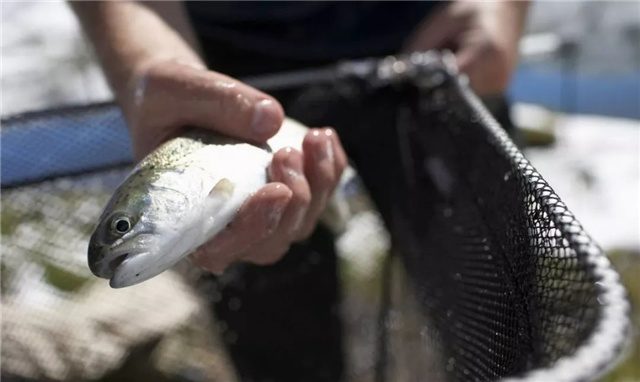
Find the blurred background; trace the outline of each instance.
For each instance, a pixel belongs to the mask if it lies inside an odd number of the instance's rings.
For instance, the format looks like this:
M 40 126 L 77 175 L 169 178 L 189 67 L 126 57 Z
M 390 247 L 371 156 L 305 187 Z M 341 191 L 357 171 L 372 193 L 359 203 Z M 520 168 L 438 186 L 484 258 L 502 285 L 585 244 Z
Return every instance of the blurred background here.
M 522 131 L 526 144 L 525 155 L 561 197 L 592 236 L 606 251 L 621 274 L 635 307 L 640 306 L 640 173 L 640 2 L 595 1 L 547 2 L 533 1 L 525 34 L 520 45 L 521 59 L 509 92 L 512 103 L 512 118 Z M 67 105 L 92 103 L 110 100 L 112 96 L 73 15 L 64 2 L 2 2 L 2 117 Z M 609 381 L 640 381 L 640 330 L 636 330 L 630 357 L 604 380 Z M 176 317 L 164 317 L 168 326 L 171 320 L 178 321 L 193 308 L 185 297 L 185 306 Z M 633 317 L 636 329 L 640 329 L 640 319 L 637 308 Z M 3 240 L 8 219 L 3 205 Z M 56 365 L 47 368 L 54 380 Z M 365 217 L 360 224 L 369 224 Z M 3 316 L 12 314 L 3 309 Z M 180 347 L 177 342 L 169 346 Z

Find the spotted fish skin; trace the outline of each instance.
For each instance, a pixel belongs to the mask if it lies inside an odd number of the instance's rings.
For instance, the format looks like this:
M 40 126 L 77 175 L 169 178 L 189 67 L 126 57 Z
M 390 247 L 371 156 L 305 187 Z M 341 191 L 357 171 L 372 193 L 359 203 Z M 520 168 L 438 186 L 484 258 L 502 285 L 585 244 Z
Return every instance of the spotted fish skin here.
M 267 169 L 275 152 L 284 147 L 301 148 L 304 137 L 308 129 L 296 121 L 286 118 L 279 132 L 262 147 L 243 142 L 204 129 L 192 129 L 160 146 L 140 162 L 116 190 L 107 204 L 90 238 L 88 250 L 88 264 L 95 276 L 110 279 L 110 285 L 115 288 L 127 287 L 147 280 L 167 270 L 201 245 L 213 238 L 231 222 L 244 201 L 268 182 Z

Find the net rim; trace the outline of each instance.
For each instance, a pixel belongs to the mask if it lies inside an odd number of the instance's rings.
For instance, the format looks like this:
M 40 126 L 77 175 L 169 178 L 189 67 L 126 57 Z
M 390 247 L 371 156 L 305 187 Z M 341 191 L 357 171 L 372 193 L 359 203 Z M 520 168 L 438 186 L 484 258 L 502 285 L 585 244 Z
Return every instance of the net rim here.
M 456 83 L 464 99 L 475 112 L 489 133 L 497 142 L 497 146 L 525 178 L 535 178 L 537 184 L 542 184 L 535 191 L 541 204 L 564 238 L 568 240 L 571 249 L 591 267 L 591 272 L 597 280 L 599 309 L 596 327 L 583 342 L 569 355 L 561 357 L 548 366 L 531 369 L 521 375 L 502 378 L 500 382 L 586 381 L 598 379 L 612 369 L 622 358 L 630 343 L 632 329 L 630 320 L 631 308 L 627 293 L 617 272 L 604 252 L 593 240 L 551 187 L 524 156 L 511 139 L 468 86 L 468 81 L 462 76 Z M 548 203 L 553 200 L 553 207 Z
M 588 336 L 573 352 L 558 359 L 548 366 L 533 368 L 519 375 L 506 377 L 500 380 L 509 382 L 534 381 L 577 381 L 594 380 L 611 370 L 621 358 L 630 342 L 631 324 L 631 306 L 618 274 L 603 251 L 584 230 L 582 226 L 558 196 L 528 161 L 490 113 L 470 89 L 466 77 L 451 76 L 464 99 L 475 112 L 489 135 L 497 144 L 497 148 L 525 178 L 535 179 L 535 193 L 547 215 L 560 230 L 563 238 L 568 240 L 570 248 L 591 267 L 590 272 L 596 280 L 598 300 L 600 304 L 595 328 Z M 41 118 L 66 112 L 72 112 L 85 109 L 88 105 L 81 105 L 19 114 L 0 120 L 3 125 L 37 117 Z M 93 108 L 107 108 L 116 106 L 112 101 L 89 105 Z M 444 62 L 445 66 L 451 70 L 449 63 Z

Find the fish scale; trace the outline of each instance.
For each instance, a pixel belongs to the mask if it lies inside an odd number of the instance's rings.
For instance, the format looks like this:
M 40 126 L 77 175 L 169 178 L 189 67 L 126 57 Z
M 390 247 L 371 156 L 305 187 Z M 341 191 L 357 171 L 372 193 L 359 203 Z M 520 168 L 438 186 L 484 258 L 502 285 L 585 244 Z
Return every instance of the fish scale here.
M 113 194 L 98 222 L 90 239 L 88 254 L 89 267 L 96 276 L 110 279 L 110 285 L 115 288 L 131 286 L 152 278 L 170 268 L 201 245 L 211 240 L 231 222 L 244 201 L 268 182 L 267 169 L 275 152 L 286 147 L 300 149 L 308 128 L 287 117 L 279 131 L 263 148 L 207 130 L 192 129 L 160 146 L 140 162 Z M 331 219 L 346 219 L 345 203 L 341 203 L 334 197 L 330 203 Z M 344 227 L 345 223 L 331 222 L 330 227 Z M 343 178 L 353 176 L 353 170 L 344 172 Z M 127 228 L 124 232 L 119 232 L 116 227 Z

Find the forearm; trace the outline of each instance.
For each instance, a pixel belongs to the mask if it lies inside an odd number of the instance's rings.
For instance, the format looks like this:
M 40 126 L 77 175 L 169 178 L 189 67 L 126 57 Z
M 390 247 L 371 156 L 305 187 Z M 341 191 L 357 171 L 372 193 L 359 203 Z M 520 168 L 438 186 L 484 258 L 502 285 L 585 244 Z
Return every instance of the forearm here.
M 86 34 L 92 43 L 106 75 L 119 103 L 125 109 L 131 104 L 137 75 L 144 72 L 147 67 L 160 60 L 178 60 L 198 66 L 205 66 L 197 51 L 197 44 L 181 2 L 172 1 L 156 2 L 108 1 L 70 1 L 70 5 L 78 17 Z

